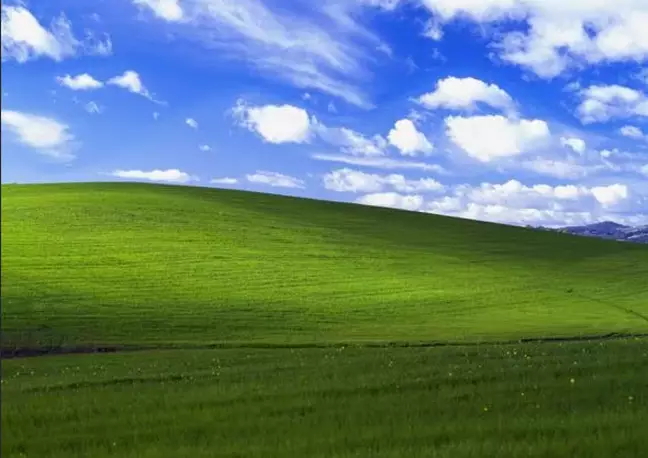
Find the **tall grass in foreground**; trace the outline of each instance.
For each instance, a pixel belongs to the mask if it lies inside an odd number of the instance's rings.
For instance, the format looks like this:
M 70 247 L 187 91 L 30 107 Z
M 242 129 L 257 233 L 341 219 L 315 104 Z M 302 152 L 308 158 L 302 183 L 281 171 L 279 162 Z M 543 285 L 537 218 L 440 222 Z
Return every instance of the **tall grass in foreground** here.
M 422 348 L 258 349 L 160 351 L 115 354 L 57 356 L 3 361 L 2 456 L 52 458 L 121 457 L 125 458 L 278 457 L 415 457 L 460 458 L 466 457 L 639 458 L 648 450 L 648 339 Z

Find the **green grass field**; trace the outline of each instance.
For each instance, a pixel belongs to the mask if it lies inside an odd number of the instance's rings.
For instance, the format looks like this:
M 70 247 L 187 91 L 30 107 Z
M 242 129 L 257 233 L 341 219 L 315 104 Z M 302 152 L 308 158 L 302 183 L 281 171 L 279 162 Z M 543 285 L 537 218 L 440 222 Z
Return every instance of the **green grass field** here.
M 558 458 L 591 457 L 642 457 L 648 447 L 648 392 L 648 340 L 546 343 L 434 348 L 393 348 L 174 350 L 100 355 L 56 356 L 8 360 L 3 365 L 2 456 L 58 457 L 62 458 L 147 457 L 323 457 L 537 457 Z
M 2 456 L 73 457 L 283 456 L 360 457 L 483 457 L 580 457 L 639 456 L 648 446 L 644 429 L 648 421 L 648 347 L 648 319 L 648 247 L 409 212 L 236 191 L 160 185 L 95 183 L 55 185 L 2 185 L 2 347 L 4 355 L 109 349 L 119 353 L 73 354 L 4 360 L 2 379 Z

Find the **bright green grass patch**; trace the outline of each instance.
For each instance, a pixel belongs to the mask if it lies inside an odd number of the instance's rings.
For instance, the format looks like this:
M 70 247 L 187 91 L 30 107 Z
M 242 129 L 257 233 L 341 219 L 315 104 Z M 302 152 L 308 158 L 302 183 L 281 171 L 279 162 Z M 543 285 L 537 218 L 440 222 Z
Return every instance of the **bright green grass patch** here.
M 527 337 L 648 332 L 648 247 L 523 229 L 417 213 L 244 192 L 173 186 L 104 183 L 53 185 L 7 185 L 2 187 L 2 345 L 6 348 L 30 348 L 84 345 L 203 345 L 215 343 L 295 343 L 387 341 L 447 341 L 506 340 Z
M 465 457 L 628 458 L 643 457 L 648 449 L 648 339 L 424 348 L 254 349 L 157 351 L 96 355 L 74 355 L 8 360 L 3 362 L 2 456 L 51 458 L 120 457 L 126 458 L 277 457 L 402 457 L 461 458 Z

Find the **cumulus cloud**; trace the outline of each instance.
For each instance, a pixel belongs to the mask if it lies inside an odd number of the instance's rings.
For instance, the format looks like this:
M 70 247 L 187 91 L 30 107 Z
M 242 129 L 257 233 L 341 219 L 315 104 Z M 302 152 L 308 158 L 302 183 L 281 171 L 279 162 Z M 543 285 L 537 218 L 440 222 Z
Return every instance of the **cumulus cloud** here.
M 192 118 L 186 118 L 185 123 L 190 127 L 194 129 L 198 129 L 198 125 L 197 121 Z
M 74 137 L 69 130 L 69 126 L 52 118 L 9 110 L 2 110 L 1 115 L 1 122 L 3 126 L 14 134 L 18 142 L 36 150 L 45 155 L 61 160 L 70 160 L 75 157 L 72 153 Z
M 384 156 L 388 143 L 382 136 L 376 135 L 369 137 L 345 127 L 329 127 L 316 119 L 310 117 L 306 110 L 292 105 L 275 105 L 253 106 L 247 104 L 240 99 L 232 110 L 234 116 L 240 125 L 257 134 L 266 142 L 278 144 L 283 143 L 307 143 L 317 138 L 333 146 L 340 148 L 341 152 L 354 156 L 364 156 L 369 157 Z
M 550 78 L 583 63 L 594 64 L 602 62 L 645 61 L 648 56 L 648 41 L 643 27 L 648 21 L 648 3 L 642 0 L 621 0 L 614 2 L 603 0 L 574 0 L 570 1 L 554 0 L 422 0 L 423 4 L 433 13 L 436 19 L 444 23 L 460 18 L 483 24 L 506 20 L 510 21 L 506 31 L 496 31 L 495 46 L 503 60 L 525 67 L 541 77 Z
M 585 152 L 587 147 L 586 143 L 583 139 L 575 137 L 561 137 L 560 141 L 563 146 L 571 149 L 575 152 L 581 154 Z
M 513 120 L 500 115 L 487 115 L 473 117 L 451 116 L 446 118 L 445 122 L 447 130 L 447 137 L 470 156 L 482 162 L 489 162 L 500 158 L 516 156 L 531 151 L 540 146 L 550 138 L 550 131 L 546 122 L 541 120 Z
M 607 186 L 600 186 L 592 188 L 590 191 L 599 203 L 605 207 L 613 206 L 628 198 L 629 194 L 628 187 L 623 184 L 614 184 Z
M 581 91 L 582 101 L 578 107 L 577 112 L 582 122 L 586 124 L 600 122 L 605 122 L 614 118 L 644 117 L 648 117 L 648 96 L 640 91 L 628 87 L 617 85 L 593 85 Z
M 394 128 L 389 132 L 388 137 L 389 143 L 399 149 L 402 155 L 415 156 L 418 154 L 429 155 L 433 150 L 433 145 L 422 132 L 418 131 L 414 123 L 409 119 L 401 119 L 395 123 Z
M 158 103 L 142 82 L 139 74 L 135 71 L 131 70 L 127 70 L 121 75 L 110 78 L 107 82 L 107 84 L 116 86 L 126 90 L 132 93 L 140 95 L 154 102 Z
M 338 192 L 367 192 L 371 193 L 383 191 L 386 188 L 391 188 L 399 192 L 435 192 L 442 191 L 445 187 L 440 183 L 432 178 L 412 179 L 407 179 L 403 175 L 395 174 L 383 175 L 371 174 L 360 171 L 347 168 L 342 168 L 323 175 L 323 184 L 326 189 Z
M 211 151 L 212 148 L 208 145 L 204 144 L 203 145 L 199 145 L 200 152 L 201 151 L 206 152 Z
M 360 204 L 367 205 L 415 211 L 421 210 L 424 204 L 424 198 L 420 195 L 404 195 L 394 192 L 385 192 L 381 193 L 375 193 L 367 194 L 356 199 L 356 202 Z
M 80 43 L 71 32 L 71 24 L 63 14 L 53 21 L 49 30 L 43 27 L 30 11 L 22 6 L 10 6 L 2 5 L 1 13 L 2 17 L 1 27 L 2 37 L 2 61 L 13 59 L 20 63 L 39 57 L 48 57 L 56 61 L 60 61 L 67 57 L 75 55 Z
M 246 175 L 247 180 L 252 183 L 264 184 L 272 187 L 295 188 L 304 188 L 304 181 L 300 179 L 290 176 L 275 172 L 263 171 L 258 171 L 255 173 Z
M 313 124 L 313 130 L 322 140 L 331 145 L 339 147 L 342 152 L 353 156 L 376 157 L 385 155 L 385 149 L 389 143 L 380 135 L 375 135 L 372 137 L 367 137 L 351 129 L 345 127 L 337 128 L 328 127 L 321 123 L 317 122 Z
M 103 82 L 97 80 L 93 77 L 87 73 L 83 73 L 75 76 L 72 76 L 68 74 L 62 77 L 57 77 L 56 80 L 60 85 L 76 91 L 80 90 L 84 91 L 98 89 L 104 86 Z
M 191 181 L 197 181 L 197 179 L 188 174 L 177 169 L 160 170 L 156 169 L 151 171 L 133 170 L 116 170 L 110 174 L 119 178 L 139 180 L 144 180 L 158 182 L 183 183 L 187 183 Z
M 630 125 L 626 125 L 619 129 L 619 133 L 624 136 L 635 139 L 639 139 L 646 138 L 646 136 L 641 129 L 635 126 Z
M 486 105 L 499 110 L 508 111 L 513 111 L 515 104 L 510 95 L 495 84 L 488 84 L 480 80 L 470 77 L 465 78 L 450 77 L 438 81 L 434 92 L 430 92 L 422 95 L 417 99 L 418 103 L 430 109 L 443 108 L 457 110 L 476 110 L 480 104 Z
M 526 186 L 516 180 L 511 180 L 503 184 L 482 183 L 478 188 L 463 187 L 457 192 L 464 195 L 473 202 L 492 205 L 505 203 L 519 208 L 532 206 L 538 208 L 559 209 L 564 207 L 565 203 L 556 204 L 556 201 L 569 201 L 576 202 L 583 198 L 592 197 L 600 204 L 606 207 L 614 205 L 628 197 L 628 190 L 625 185 L 617 184 L 589 188 L 584 186 L 568 185 L 551 186 L 544 184 Z M 573 206 L 577 208 L 581 206 Z
M 217 178 L 210 180 L 210 183 L 214 184 L 229 185 L 233 185 L 238 183 L 238 179 L 229 177 L 225 177 L 221 178 Z
M 66 58 L 72 57 L 80 53 L 92 55 L 109 55 L 112 51 L 112 44 L 108 36 L 103 40 L 97 40 L 93 33 L 88 33 L 85 40 L 79 40 L 73 35 L 71 22 L 63 14 L 53 19 L 49 28 L 45 28 L 28 9 L 21 5 L 1 5 L 2 61 L 13 60 L 21 64 L 37 58 L 46 57 L 56 61 L 61 61 Z
M 182 20 L 184 16 L 183 10 L 178 0 L 132 0 L 135 5 L 149 9 L 157 17 L 170 22 L 173 22 Z
M 422 35 L 434 41 L 440 41 L 443 37 L 443 30 L 441 25 L 438 21 L 432 20 L 428 20 L 425 25 Z
M 243 101 L 238 101 L 233 111 L 234 115 L 241 125 L 249 130 L 258 134 L 267 142 L 276 144 L 285 143 L 307 143 L 311 137 L 311 122 L 307 112 L 303 109 L 290 105 L 247 106 Z
M 405 194 L 394 192 L 373 192 L 360 197 L 356 202 L 365 204 L 449 215 L 465 218 L 521 225 L 525 224 L 554 226 L 559 225 L 584 224 L 610 219 L 628 218 L 635 220 L 642 218 L 628 217 L 623 213 L 614 213 L 631 197 L 627 185 L 620 184 L 592 187 L 568 185 L 553 186 L 544 184 L 528 186 L 516 180 L 511 180 L 502 184 L 484 183 L 475 186 L 466 184 L 454 186 L 448 193 L 440 197 L 427 198 L 421 194 Z

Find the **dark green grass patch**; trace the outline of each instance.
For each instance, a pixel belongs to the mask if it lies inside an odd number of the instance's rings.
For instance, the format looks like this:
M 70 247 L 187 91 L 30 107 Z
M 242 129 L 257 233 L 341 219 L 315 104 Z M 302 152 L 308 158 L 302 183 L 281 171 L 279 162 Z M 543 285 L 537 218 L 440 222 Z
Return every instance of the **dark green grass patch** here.
M 2 456 L 47 458 L 160 457 L 327 457 L 494 457 L 505 458 L 642 457 L 648 448 L 648 339 L 421 348 L 236 349 L 159 351 L 92 355 L 72 355 L 8 360 L 3 362 Z

